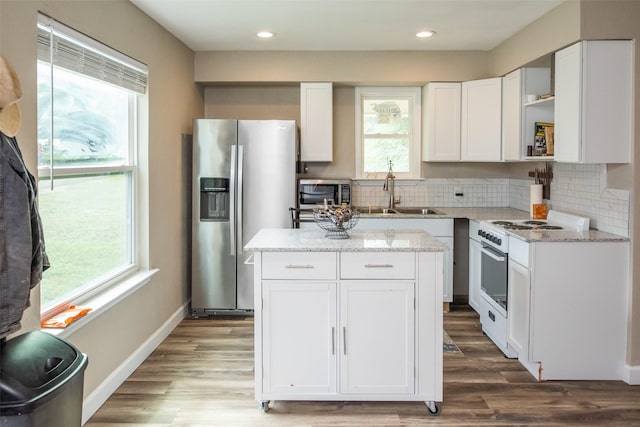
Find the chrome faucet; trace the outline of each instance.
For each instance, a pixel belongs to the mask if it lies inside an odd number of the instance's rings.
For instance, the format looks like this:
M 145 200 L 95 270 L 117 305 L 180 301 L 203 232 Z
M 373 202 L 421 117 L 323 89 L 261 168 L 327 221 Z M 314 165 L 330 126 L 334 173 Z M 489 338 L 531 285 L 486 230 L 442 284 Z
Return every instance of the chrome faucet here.
M 395 177 L 392 170 L 392 161 L 388 159 L 389 170 L 385 178 L 383 186 L 383 191 L 388 192 L 388 209 L 394 209 L 396 201 L 395 200 L 394 190 L 395 184 L 394 186 Z

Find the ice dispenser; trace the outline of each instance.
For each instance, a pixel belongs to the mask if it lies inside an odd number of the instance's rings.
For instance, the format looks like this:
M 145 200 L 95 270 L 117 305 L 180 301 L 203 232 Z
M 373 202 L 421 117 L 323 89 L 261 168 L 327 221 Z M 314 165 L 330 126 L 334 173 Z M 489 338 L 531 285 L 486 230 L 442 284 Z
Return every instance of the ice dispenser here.
M 230 197 L 229 188 L 230 179 L 226 178 L 200 177 L 200 221 L 223 220 L 229 220 Z

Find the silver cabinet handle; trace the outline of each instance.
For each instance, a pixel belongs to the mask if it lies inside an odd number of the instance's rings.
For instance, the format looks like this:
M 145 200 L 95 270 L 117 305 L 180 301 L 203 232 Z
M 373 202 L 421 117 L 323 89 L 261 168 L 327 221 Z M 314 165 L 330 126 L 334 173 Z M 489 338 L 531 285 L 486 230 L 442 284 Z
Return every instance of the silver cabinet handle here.
M 332 355 L 335 355 L 335 326 L 331 328 L 332 338 L 331 336 L 332 350 Z
M 343 354 L 345 355 L 347 354 L 346 339 L 346 326 L 344 326 L 343 329 Z
M 284 268 L 291 269 L 312 269 L 316 267 L 313 265 L 295 265 L 289 264 L 284 266 L 286 267 Z
M 365 268 L 392 268 L 395 266 L 392 264 L 365 264 Z

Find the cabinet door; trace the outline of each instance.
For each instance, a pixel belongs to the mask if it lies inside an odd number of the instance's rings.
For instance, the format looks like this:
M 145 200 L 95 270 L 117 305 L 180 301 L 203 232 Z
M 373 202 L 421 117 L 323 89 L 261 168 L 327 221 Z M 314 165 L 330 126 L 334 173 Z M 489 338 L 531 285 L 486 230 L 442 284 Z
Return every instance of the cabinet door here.
M 461 83 L 429 83 L 423 90 L 423 95 L 426 106 L 423 112 L 423 161 L 460 161 L 460 155 Z
M 340 302 L 340 324 L 341 394 L 414 394 L 415 390 L 414 370 L 415 348 L 414 308 L 415 282 L 409 281 L 375 280 L 369 281 L 341 281 Z
M 301 127 L 300 156 L 302 161 L 320 161 L 324 162 L 333 160 L 333 102 L 332 83 L 301 83 Z
M 263 394 L 286 393 L 290 395 L 301 394 L 331 394 L 336 393 L 337 376 L 336 371 L 337 355 L 337 310 L 336 306 L 337 290 L 337 283 L 324 283 L 263 281 L 263 306 L 262 310 L 263 326 Z
M 582 55 L 581 44 L 578 43 L 555 53 L 555 109 L 554 114 L 556 122 L 555 127 L 555 139 L 554 156 L 556 162 L 579 162 L 581 158 L 581 139 L 582 133 L 581 122 L 582 66 Z
M 528 360 L 528 355 L 530 304 L 530 282 L 529 269 L 510 259 L 508 270 L 508 325 L 507 329 L 508 337 L 508 343 L 522 359 Z
M 469 280 L 468 278 L 469 286 L 469 304 L 477 313 L 481 313 L 480 294 L 480 274 L 481 252 L 482 245 L 477 241 L 469 238 Z
M 462 83 L 461 144 L 461 160 L 466 161 L 501 161 L 501 127 L 502 105 L 502 78 L 493 78 Z
M 606 41 L 583 41 L 557 52 L 555 56 L 555 160 L 565 162 L 598 163 L 629 163 L 632 140 L 633 80 L 633 56 L 632 42 L 623 40 L 608 40 Z
M 502 98 L 502 107 L 503 111 L 502 122 L 502 134 L 503 160 L 510 161 L 522 160 L 521 138 L 522 114 L 522 93 L 523 81 L 521 68 L 510 73 L 503 77 Z

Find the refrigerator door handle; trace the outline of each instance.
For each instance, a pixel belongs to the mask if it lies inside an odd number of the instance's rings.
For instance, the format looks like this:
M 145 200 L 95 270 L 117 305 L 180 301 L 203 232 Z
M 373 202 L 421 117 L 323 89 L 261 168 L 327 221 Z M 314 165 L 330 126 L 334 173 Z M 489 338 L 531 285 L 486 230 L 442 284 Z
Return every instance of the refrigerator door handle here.
M 240 255 L 243 253 L 243 227 L 244 229 L 243 220 L 243 162 L 244 158 L 243 147 L 242 145 L 238 145 L 238 175 L 237 173 L 238 181 L 238 196 L 237 211 L 238 209 L 237 218 L 238 216 L 237 239 L 238 244 L 237 247 L 237 254 Z
M 236 167 L 237 149 L 236 145 L 232 145 L 231 148 L 230 180 L 230 216 L 229 214 L 230 222 L 229 232 L 230 248 L 230 255 L 235 257 L 235 250 L 236 252 L 235 243 L 235 236 L 236 212 L 235 214 L 236 206 L 235 200 L 236 192 Z

